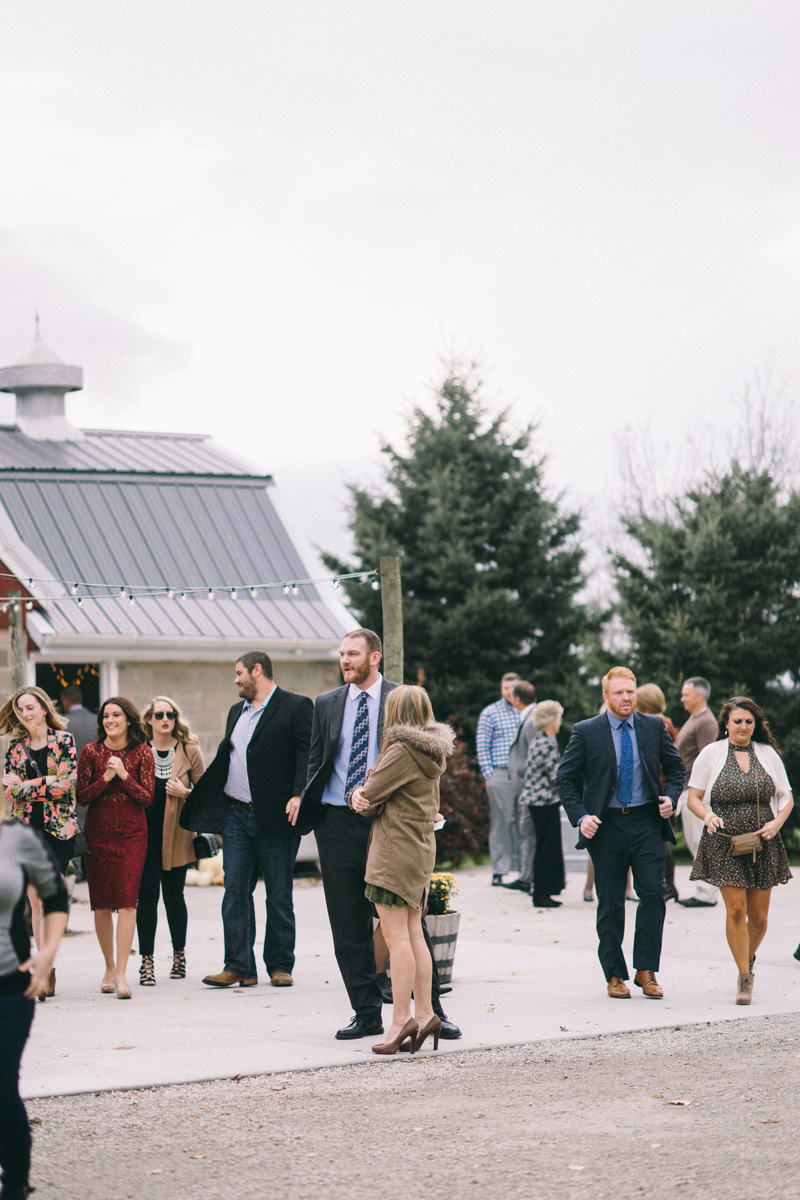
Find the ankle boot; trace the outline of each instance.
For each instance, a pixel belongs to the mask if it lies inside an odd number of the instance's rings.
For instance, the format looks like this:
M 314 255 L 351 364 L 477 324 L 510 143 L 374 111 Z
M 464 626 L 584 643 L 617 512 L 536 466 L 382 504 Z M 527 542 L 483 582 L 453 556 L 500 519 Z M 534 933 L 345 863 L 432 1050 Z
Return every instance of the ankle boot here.
M 752 998 L 754 976 L 752 972 L 738 974 L 737 992 L 735 1002 L 738 1005 L 750 1005 Z

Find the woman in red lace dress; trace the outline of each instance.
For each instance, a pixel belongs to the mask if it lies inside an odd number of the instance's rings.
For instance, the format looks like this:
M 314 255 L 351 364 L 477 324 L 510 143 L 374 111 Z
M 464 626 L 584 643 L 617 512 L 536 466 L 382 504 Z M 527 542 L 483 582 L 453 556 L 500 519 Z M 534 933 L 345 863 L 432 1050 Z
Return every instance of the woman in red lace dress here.
M 126 978 L 126 970 L 135 928 L 137 899 L 147 846 L 147 824 L 144 809 L 152 803 L 154 792 L 154 761 L 138 711 L 130 700 L 118 696 L 105 700 L 98 713 L 98 741 L 87 744 L 81 752 L 78 769 L 77 796 L 79 804 L 89 807 L 84 832 L 88 846 L 85 865 L 96 931 L 105 962 L 101 991 L 125 999 L 132 997 Z M 112 914 L 119 913 L 116 934 L 116 952 Z

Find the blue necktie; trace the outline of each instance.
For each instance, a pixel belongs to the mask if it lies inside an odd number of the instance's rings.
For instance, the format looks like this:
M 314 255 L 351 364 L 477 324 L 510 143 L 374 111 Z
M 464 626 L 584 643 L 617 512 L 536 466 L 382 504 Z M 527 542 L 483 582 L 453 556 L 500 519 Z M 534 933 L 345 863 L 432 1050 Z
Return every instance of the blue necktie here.
M 631 803 L 633 796 L 633 752 L 629 726 L 625 721 L 620 726 L 620 761 L 618 783 L 618 799 L 621 806 L 625 809 Z
M 359 701 L 354 729 L 345 787 L 345 799 L 349 798 L 350 794 L 354 789 L 363 785 L 366 777 L 369 743 L 369 717 L 367 703 L 367 693 L 362 691 Z

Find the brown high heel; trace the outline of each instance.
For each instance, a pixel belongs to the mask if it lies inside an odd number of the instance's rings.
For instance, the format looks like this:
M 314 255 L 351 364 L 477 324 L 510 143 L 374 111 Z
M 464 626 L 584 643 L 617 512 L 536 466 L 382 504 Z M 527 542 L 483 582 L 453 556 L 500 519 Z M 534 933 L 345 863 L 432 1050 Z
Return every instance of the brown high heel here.
M 409 1018 L 399 1033 L 393 1041 L 387 1041 L 382 1043 L 374 1044 L 371 1048 L 373 1053 L 385 1055 L 395 1055 L 403 1042 L 410 1039 L 412 1052 L 414 1051 L 415 1038 L 418 1032 L 419 1026 L 415 1019 Z
M 441 1019 L 438 1015 L 434 1014 L 431 1018 L 422 1028 L 418 1028 L 416 1035 L 412 1037 L 411 1051 L 414 1053 L 421 1048 L 428 1036 L 433 1035 L 433 1049 L 438 1051 L 439 1034 L 442 1027 L 442 1023 Z

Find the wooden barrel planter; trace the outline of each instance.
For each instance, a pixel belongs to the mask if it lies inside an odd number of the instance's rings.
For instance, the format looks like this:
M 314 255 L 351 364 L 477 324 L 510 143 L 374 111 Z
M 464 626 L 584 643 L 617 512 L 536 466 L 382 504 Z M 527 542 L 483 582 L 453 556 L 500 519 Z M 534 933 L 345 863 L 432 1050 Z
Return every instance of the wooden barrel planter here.
M 440 984 L 451 984 L 457 937 L 460 920 L 460 912 L 453 911 L 440 914 L 432 914 L 428 911 L 425 920 L 433 948 L 433 956 L 437 966 Z

